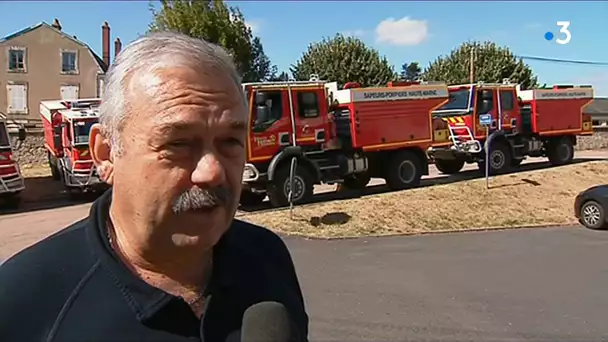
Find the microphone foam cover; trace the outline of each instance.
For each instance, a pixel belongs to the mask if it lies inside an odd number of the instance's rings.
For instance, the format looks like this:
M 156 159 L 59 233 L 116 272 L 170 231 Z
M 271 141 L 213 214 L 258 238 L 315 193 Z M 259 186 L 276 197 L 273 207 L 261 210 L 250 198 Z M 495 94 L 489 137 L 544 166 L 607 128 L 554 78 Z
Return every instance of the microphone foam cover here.
M 263 302 L 250 306 L 245 312 L 243 318 L 243 322 L 241 330 L 241 342 L 284 342 L 291 341 L 295 338 L 292 323 L 290 319 L 289 314 L 285 306 L 277 302 Z

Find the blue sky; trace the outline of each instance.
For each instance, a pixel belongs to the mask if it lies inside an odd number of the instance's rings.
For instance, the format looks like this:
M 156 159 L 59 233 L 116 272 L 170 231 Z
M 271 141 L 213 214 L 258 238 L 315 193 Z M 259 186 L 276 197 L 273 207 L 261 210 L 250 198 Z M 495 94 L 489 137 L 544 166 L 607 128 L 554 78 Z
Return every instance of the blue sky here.
M 403 62 L 418 61 L 424 66 L 440 55 L 446 54 L 465 40 L 491 40 L 511 48 L 516 54 L 557 58 L 608 62 L 608 1 L 585 2 L 581 1 L 525 2 L 487 2 L 481 1 L 459 2 L 429 2 L 393 1 L 381 2 L 311 1 L 307 2 L 251 1 L 235 1 L 229 3 L 239 6 L 256 34 L 262 38 L 267 55 L 284 71 L 300 57 L 310 43 L 339 32 L 358 36 L 383 54 L 398 68 Z M 148 1 L 39 2 L 29 1 L 0 1 L 0 37 L 42 21 L 50 23 L 56 18 L 60 19 L 64 31 L 77 36 L 99 52 L 101 48 L 101 24 L 108 20 L 112 30 L 112 40 L 119 36 L 124 44 L 144 33 L 151 18 Z M 608 96 L 608 66 L 587 66 L 535 61 L 526 61 L 540 78 L 541 83 L 558 83 L 593 84 L 598 96 Z M 544 39 L 545 32 L 550 31 L 560 38 L 556 21 L 570 21 L 571 42 L 564 46 Z

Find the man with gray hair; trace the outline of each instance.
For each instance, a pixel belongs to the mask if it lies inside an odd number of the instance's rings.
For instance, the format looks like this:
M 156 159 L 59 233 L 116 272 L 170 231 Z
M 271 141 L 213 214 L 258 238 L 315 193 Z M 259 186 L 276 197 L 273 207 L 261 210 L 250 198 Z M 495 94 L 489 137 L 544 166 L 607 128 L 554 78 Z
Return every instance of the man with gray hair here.
M 42 341 L 207 341 L 218 342 L 239 339 L 246 310 L 259 303 L 272 302 L 283 308 L 299 341 L 307 341 L 308 320 L 300 287 L 290 254 L 280 238 L 269 230 L 233 219 L 238 205 L 245 158 L 248 114 L 239 76 L 229 55 L 217 45 L 175 33 L 154 33 L 137 39 L 122 50 L 107 74 L 99 122 L 90 131 L 90 150 L 100 176 L 113 187 L 94 202 L 88 217 L 20 252 L 0 266 L 0 340 L 4 342 Z

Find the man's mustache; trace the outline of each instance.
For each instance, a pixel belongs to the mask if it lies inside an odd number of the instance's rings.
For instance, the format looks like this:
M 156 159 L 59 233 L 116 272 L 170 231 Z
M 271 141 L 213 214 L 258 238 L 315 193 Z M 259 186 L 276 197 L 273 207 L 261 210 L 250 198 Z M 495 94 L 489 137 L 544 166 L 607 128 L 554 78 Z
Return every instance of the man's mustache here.
M 231 190 L 227 187 L 222 186 L 208 189 L 204 189 L 197 187 L 193 187 L 179 196 L 173 203 L 172 209 L 175 214 L 178 214 L 190 211 L 210 209 L 220 206 L 226 206 L 232 202 L 233 195 Z

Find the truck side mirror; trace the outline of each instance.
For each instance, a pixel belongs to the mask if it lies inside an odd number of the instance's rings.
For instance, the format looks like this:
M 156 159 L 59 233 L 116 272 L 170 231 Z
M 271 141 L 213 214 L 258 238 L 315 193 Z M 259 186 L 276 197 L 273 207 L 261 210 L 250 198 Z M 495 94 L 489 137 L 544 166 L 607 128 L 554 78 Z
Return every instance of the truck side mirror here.
M 266 102 L 268 98 L 265 92 L 256 92 L 255 101 L 256 106 L 260 106 L 266 104 Z
M 20 127 L 18 130 L 18 140 L 20 141 L 24 141 L 26 137 L 26 131 L 24 127 Z
M 256 117 L 255 124 L 257 125 L 268 121 L 270 117 L 270 109 L 265 105 L 258 105 L 256 108 Z

